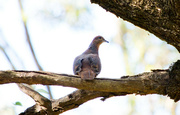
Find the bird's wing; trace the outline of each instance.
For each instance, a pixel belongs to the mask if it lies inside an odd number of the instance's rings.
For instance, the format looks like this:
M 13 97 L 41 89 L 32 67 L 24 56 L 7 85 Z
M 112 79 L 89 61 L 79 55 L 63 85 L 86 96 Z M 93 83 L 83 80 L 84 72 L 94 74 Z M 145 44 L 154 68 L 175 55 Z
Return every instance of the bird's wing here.
M 82 64 L 83 59 L 79 56 L 75 58 L 73 66 L 73 70 L 74 74 L 78 75 L 81 70 Z
M 89 60 L 91 68 L 96 74 L 97 75 L 100 73 L 101 69 L 101 64 L 100 59 L 98 55 L 91 55 L 93 56 L 89 56 L 88 60 Z

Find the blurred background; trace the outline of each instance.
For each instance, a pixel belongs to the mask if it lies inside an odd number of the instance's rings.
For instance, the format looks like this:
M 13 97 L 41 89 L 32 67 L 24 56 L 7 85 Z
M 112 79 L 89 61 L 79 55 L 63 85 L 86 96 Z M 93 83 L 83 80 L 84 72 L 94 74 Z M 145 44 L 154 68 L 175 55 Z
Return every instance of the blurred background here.
M 14 69 L 21 70 L 40 70 L 59 73 L 73 74 L 72 68 L 73 62 L 75 57 L 85 51 L 92 40 L 95 36 L 100 35 L 110 42 L 109 45 L 105 43 L 101 45 L 99 53 L 101 58 L 102 68 L 99 78 L 119 78 L 125 75 L 133 75 L 149 71 L 152 69 L 164 69 L 168 68 L 170 64 L 180 58 L 178 51 L 175 48 L 160 40 L 152 34 L 121 19 L 106 11 L 96 4 L 91 4 L 89 0 L 0 0 L 0 70 L 10 70 Z M 89 115 L 97 115 L 101 114 L 106 115 L 112 114 L 113 115 L 180 115 L 180 102 L 175 103 L 168 97 L 154 94 L 145 96 L 131 95 L 110 98 L 103 102 L 98 98 L 87 102 L 83 104 L 78 108 L 63 113 L 62 115 L 80 115 L 84 114 Z M 20 91 L 16 84 L 5 84 L 0 86 L 0 115 L 16 115 L 34 104 L 34 101 L 28 96 Z M 33 85 L 32 87 L 46 97 L 56 99 L 60 98 L 76 90 L 75 88 L 56 86 L 51 86 Z

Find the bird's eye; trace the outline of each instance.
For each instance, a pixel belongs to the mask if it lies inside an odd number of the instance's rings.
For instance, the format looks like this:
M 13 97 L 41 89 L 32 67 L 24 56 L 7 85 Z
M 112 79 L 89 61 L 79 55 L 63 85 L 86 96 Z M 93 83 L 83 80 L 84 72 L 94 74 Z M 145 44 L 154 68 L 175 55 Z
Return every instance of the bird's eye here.
M 102 37 L 98 37 L 98 39 L 102 39 Z

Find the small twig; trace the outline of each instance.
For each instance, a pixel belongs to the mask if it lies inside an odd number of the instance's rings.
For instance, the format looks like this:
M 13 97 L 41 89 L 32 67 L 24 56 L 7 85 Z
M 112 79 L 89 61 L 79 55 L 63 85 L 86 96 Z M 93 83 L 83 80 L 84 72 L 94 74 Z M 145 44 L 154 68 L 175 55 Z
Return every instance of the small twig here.
M 15 70 L 15 67 L 13 63 L 12 62 L 12 61 L 5 50 L 4 49 L 4 48 L 0 46 L 0 48 L 4 54 L 6 58 L 10 64 L 13 70 L 14 68 Z

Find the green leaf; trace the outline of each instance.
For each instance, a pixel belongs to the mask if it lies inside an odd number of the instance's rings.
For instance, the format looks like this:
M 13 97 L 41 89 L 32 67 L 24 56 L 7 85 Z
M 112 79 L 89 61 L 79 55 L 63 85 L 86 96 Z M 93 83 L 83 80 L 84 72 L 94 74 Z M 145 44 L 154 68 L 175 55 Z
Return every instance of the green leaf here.
M 15 105 L 22 106 L 21 102 L 17 102 L 19 101 L 15 102 L 14 106 Z

